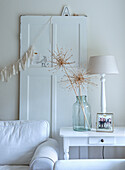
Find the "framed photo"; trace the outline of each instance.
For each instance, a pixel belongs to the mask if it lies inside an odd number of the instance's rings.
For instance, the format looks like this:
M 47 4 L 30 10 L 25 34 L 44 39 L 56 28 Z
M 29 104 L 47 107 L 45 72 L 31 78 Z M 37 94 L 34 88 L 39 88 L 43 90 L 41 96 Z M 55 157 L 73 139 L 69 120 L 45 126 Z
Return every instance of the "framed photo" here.
M 97 113 L 96 129 L 97 132 L 113 132 L 114 130 L 114 122 L 113 113 Z

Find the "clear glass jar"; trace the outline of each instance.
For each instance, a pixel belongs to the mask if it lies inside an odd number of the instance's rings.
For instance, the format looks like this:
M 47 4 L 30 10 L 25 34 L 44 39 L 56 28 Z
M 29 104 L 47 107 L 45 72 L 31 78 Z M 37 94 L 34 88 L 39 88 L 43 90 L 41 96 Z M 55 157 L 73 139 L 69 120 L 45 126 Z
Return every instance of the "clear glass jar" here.
M 73 118 L 72 116 L 73 122 L 73 130 L 78 131 L 90 131 L 92 127 L 91 118 L 91 114 L 90 107 L 86 99 L 86 96 L 76 96 L 76 101 L 73 105 L 73 116 L 72 114 Z

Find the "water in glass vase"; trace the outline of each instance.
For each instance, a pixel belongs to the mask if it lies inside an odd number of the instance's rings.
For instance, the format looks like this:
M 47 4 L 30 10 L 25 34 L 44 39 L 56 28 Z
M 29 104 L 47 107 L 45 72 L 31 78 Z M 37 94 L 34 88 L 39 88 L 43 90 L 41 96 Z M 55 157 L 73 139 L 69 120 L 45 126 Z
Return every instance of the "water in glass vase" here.
M 73 105 L 73 130 L 78 131 L 90 131 L 92 127 L 91 118 L 91 114 L 90 107 L 86 99 L 86 96 L 76 96 L 76 101 Z

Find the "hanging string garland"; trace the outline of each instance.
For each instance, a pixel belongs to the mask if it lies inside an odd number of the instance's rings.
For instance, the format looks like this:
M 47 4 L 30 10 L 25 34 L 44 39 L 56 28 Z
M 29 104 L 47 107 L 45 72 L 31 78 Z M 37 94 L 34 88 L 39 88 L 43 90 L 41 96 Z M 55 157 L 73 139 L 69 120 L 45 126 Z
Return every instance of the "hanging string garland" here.
M 0 80 L 3 82 L 8 82 L 9 78 L 10 78 L 15 75 L 19 73 L 21 71 L 27 69 L 25 68 L 29 68 L 32 63 L 34 54 L 33 46 L 36 42 L 43 32 L 47 25 L 48 24 L 50 23 L 51 25 L 52 15 L 47 22 L 38 35 L 35 39 L 33 44 L 32 45 L 27 51 L 22 58 L 16 61 L 15 63 L 8 66 L 6 66 L 2 69 L 0 71 Z
M 32 63 L 33 59 L 34 49 L 33 51 L 32 45 L 27 51 L 22 58 L 16 61 L 15 63 L 5 67 L 1 70 L 0 71 L 0 80 L 3 82 L 7 82 L 9 79 L 10 78 L 15 75 L 19 73 L 21 71 L 27 69 L 25 68 L 29 68 Z

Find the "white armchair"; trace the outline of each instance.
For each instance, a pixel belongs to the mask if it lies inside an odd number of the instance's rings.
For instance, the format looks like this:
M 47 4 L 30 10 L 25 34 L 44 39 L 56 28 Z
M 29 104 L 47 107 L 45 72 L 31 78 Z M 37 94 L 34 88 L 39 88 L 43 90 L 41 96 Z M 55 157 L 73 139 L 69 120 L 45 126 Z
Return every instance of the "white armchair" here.
M 39 145 L 36 150 L 34 154 L 30 163 L 30 169 L 33 170 L 39 169 L 41 170 L 40 167 L 41 167 L 45 170 L 53 169 L 54 164 L 58 159 L 57 148 L 57 144 L 54 139 L 48 139 L 47 141 Z
M 57 142 L 53 139 L 49 138 L 50 129 L 49 124 L 47 121 L 0 121 L 0 170 L 53 170 L 54 163 L 58 160 L 58 146 Z

